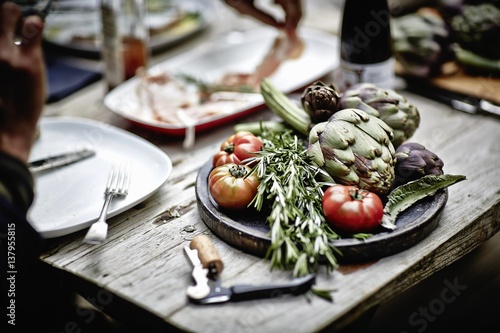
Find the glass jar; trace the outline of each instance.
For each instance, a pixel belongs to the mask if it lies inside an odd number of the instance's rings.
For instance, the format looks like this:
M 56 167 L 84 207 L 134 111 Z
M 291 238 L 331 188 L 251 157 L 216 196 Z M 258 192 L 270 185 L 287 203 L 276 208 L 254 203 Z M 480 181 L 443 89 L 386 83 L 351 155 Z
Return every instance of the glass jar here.
M 148 64 L 149 54 L 148 40 L 149 36 L 148 29 L 146 23 L 146 7 L 145 0 L 101 0 L 100 6 L 101 20 L 102 42 L 101 46 L 104 65 L 104 76 L 108 85 L 108 90 L 112 89 L 121 83 L 135 76 L 139 68 L 146 68 Z

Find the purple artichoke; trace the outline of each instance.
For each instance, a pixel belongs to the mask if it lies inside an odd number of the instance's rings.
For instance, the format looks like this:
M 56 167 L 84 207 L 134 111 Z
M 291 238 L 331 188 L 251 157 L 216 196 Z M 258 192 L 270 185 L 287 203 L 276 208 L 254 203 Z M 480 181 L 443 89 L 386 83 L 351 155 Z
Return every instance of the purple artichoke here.
M 394 187 L 404 184 L 410 181 L 415 180 L 423 176 L 432 174 L 437 175 L 444 174 L 443 169 L 444 163 L 436 154 L 426 149 L 423 145 L 413 142 L 409 142 L 401 145 L 397 148 L 395 156 L 396 156 L 395 175 Z
M 312 123 L 318 123 L 328 121 L 333 114 L 339 110 L 340 98 L 340 94 L 332 84 L 326 86 L 322 81 L 317 81 L 306 88 L 303 93 L 301 99 L 301 104 L 310 117 Z

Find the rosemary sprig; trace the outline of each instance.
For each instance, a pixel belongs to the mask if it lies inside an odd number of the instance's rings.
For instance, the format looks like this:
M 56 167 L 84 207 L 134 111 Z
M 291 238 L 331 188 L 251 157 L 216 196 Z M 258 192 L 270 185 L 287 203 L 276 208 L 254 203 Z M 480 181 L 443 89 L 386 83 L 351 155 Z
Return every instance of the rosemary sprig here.
M 327 224 L 323 215 L 321 201 L 323 195 L 322 184 L 318 180 L 318 176 L 325 177 L 324 171 L 312 165 L 306 149 L 304 139 L 298 137 L 290 131 L 276 133 L 264 131 L 261 136 L 264 141 L 264 148 L 255 159 L 254 169 L 261 181 L 257 194 L 251 204 L 259 211 L 265 208 L 269 210 L 267 221 L 270 226 L 271 245 L 266 255 L 270 262 L 271 269 L 276 268 L 287 270 L 293 269 L 293 276 L 302 276 L 317 272 L 321 260 L 325 259 L 325 265 L 329 271 L 336 269 L 338 265 L 335 255 L 340 253 L 329 241 L 340 238 Z

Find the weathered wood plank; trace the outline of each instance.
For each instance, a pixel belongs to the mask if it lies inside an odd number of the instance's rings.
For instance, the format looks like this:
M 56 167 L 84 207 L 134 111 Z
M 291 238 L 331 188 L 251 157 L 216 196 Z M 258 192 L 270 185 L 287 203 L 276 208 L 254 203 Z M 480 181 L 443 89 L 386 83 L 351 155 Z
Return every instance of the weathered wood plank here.
M 170 156 L 174 166 L 171 176 L 157 192 L 142 203 L 110 220 L 109 238 L 106 244 L 97 247 L 81 244 L 85 230 L 53 241 L 42 259 L 48 264 L 67 273 L 84 298 L 94 298 L 101 294 L 108 296 L 97 303 L 121 320 L 138 322 L 165 332 L 174 326 L 182 330 L 198 332 L 272 332 L 281 331 L 302 332 L 333 331 L 350 323 L 374 306 L 398 294 L 460 258 L 500 230 L 500 175 L 498 171 L 500 152 L 500 121 L 494 118 L 468 115 L 410 93 L 403 94 L 420 109 L 421 125 L 411 140 L 424 145 L 443 159 L 446 173 L 466 175 L 468 179 L 449 188 L 449 197 L 438 226 L 427 238 L 408 250 L 376 261 L 358 265 L 344 265 L 330 275 L 320 271 L 317 277 L 318 288 L 335 288 L 333 304 L 315 297 L 309 304 L 305 297 L 254 301 L 213 306 L 196 306 L 188 302 L 185 293 L 187 286 L 192 283 L 190 265 L 183 253 L 183 247 L 197 234 L 204 233 L 211 237 L 226 265 L 221 277 L 224 285 L 290 280 L 290 272 L 269 271 L 269 262 L 232 248 L 212 234 L 199 218 L 194 185 L 198 169 L 217 151 L 220 144 L 232 131 L 232 123 L 198 135 L 192 150 L 182 149 L 182 138 L 173 138 L 134 126 L 105 108 L 102 103 L 106 84 L 98 82 L 62 101 L 46 106 L 45 116 L 79 116 L 102 121 L 125 129 L 150 141 Z M 231 28 L 244 29 L 258 25 L 245 21 L 227 9 L 221 15 L 227 25 L 217 25 L 211 30 L 176 49 L 154 58 L 155 63 L 194 47 L 201 40 L 205 41 Z M 338 22 L 338 12 L 328 6 L 322 7 L 321 14 L 331 18 L 324 22 Z M 253 121 L 273 117 L 272 112 L 260 111 L 241 121 Z M 331 82 L 333 76 L 327 76 L 324 81 Z M 167 329 L 158 329 L 164 324 Z
M 200 136 L 196 146 L 192 152 L 183 151 L 181 141 L 156 143 L 172 157 L 175 166 L 172 175 L 156 194 L 138 206 L 110 220 L 109 240 L 105 245 L 98 247 L 78 244 L 84 233 L 78 233 L 48 252 L 44 260 L 54 266 L 73 273 L 152 312 L 169 323 L 193 331 L 226 332 L 259 330 L 265 332 L 288 329 L 295 331 L 314 331 L 328 327 L 339 328 L 354 320 L 372 307 L 406 289 L 466 254 L 499 230 L 499 214 L 500 188 L 497 168 L 499 155 L 500 123 L 495 119 L 465 115 L 416 96 L 408 95 L 421 110 L 422 124 L 413 139 L 435 152 L 444 160 L 446 172 L 467 175 L 467 180 L 449 188 L 449 198 L 438 226 L 434 232 L 420 243 L 406 251 L 359 267 L 344 266 L 331 275 L 318 274 L 318 287 L 336 289 L 333 304 L 316 298 L 309 304 L 304 297 L 251 301 L 243 303 L 201 307 L 189 304 L 185 295 L 185 289 L 191 282 L 190 267 L 181 249 L 197 234 L 204 233 L 210 235 L 226 264 L 222 277 L 224 284 L 249 283 L 263 283 L 290 279 L 289 272 L 269 271 L 268 261 L 233 249 L 210 233 L 199 217 L 196 205 L 194 183 L 198 170 L 218 148 L 218 144 L 231 132 L 231 126 L 226 126 L 219 132 Z M 257 117 L 269 117 L 270 113 L 262 113 Z M 193 232 L 186 231 L 188 226 L 195 227 Z

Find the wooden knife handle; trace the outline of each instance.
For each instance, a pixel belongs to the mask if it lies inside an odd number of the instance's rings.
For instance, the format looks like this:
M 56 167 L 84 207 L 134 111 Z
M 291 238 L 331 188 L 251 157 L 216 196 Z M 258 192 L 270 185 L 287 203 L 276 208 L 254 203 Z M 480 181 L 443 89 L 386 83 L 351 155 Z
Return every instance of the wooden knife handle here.
M 198 255 L 203 267 L 209 270 L 210 275 L 215 276 L 219 275 L 222 271 L 224 266 L 221 258 L 217 250 L 213 244 L 208 236 L 202 234 L 197 236 L 192 239 L 190 244 L 190 248 L 194 250 L 195 248 L 198 252 Z

